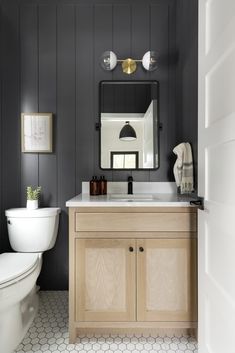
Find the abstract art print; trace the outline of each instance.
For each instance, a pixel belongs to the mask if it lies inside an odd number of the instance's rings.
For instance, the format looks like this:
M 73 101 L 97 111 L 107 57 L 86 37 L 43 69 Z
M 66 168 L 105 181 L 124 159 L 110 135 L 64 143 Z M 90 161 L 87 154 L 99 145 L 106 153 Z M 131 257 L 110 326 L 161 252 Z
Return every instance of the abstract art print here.
M 21 128 L 22 148 L 22 152 L 29 153 L 48 153 L 52 152 L 52 113 L 21 113 Z

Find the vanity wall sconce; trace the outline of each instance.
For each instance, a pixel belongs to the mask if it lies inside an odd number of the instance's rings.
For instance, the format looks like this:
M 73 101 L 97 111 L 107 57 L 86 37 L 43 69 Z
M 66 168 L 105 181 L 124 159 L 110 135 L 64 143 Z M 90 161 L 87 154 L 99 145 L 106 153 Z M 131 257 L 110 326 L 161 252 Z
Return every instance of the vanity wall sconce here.
M 156 53 L 153 51 L 149 51 L 145 53 L 142 59 L 143 60 L 137 59 L 128 58 L 126 59 L 118 59 L 116 54 L 112 51 L 105 51 L 102 55 L 100 59 L 100 64 L 103 69 L 107 71 L 112 71 L 116 67 L 118 63 L 121 63 L 123 72 L 127 74 L 131 74 L 135 72 L 137 68 L 137 62 L 141 62 L 144 69 L 148 71 L 152 71 L 156 70 L 157 66 L 157 64 Z

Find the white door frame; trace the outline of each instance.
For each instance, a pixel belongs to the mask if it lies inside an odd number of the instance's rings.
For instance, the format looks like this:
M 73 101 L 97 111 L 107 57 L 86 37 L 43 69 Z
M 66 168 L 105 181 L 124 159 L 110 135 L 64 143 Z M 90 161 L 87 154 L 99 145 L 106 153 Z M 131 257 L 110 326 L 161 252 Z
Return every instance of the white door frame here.
M 198 238 L 199 304 L 199 353 L 235 353 L 234 337 L 235 333 L 235 0 L 199 0 L 199 62 L 198 151 L 198 159 L 199 163 L 198 174 L 199 196 L 205 196 L 205 211 L 199 210 Z

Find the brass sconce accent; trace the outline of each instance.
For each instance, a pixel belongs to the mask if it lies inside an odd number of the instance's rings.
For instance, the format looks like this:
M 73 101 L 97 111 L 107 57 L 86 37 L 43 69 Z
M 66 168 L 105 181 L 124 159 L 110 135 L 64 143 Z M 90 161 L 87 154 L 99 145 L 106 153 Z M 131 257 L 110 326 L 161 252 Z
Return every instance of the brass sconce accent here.
M 122 62 L 122 68 L 123 72 L 127 74 L 131 74 L 136 71 L 137 66 L 136 61 L 130 58 L 128 58 L 123 61 Z

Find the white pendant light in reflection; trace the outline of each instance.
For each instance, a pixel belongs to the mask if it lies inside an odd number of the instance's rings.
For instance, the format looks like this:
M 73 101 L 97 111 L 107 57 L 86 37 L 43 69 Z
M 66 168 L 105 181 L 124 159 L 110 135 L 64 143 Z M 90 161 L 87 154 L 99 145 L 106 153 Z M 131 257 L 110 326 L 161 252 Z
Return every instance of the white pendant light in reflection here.
M 157 68 L 157 64 L 156 53 L 153 51 L 149 51 L 145 53 L 142 59 L 142 64 L 144 68 L 148 71 L 153 71 Z
M 117 58 L 116 54 L 112 51 L 105 51 L 102 55 L 100 59 L 100 63 L 103 69 L 109 71 L 111 71 L 116 67 L 117 63 Z

